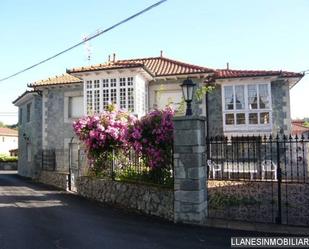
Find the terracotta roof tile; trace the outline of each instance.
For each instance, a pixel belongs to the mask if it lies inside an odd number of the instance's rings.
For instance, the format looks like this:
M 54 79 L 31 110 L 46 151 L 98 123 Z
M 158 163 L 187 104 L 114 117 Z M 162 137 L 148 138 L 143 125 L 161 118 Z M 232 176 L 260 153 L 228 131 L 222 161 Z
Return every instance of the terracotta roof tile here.
M 303 133 L 308 132 L 309 132 L 309 127 L 304 126 L 304 121 L 302 120 L 296 120 L 292 121 L 292 132 L 291 130 L 292 135 L 296 135 L 301 136 Z
M 18 131 L 16 130 L 5 127 L 0 127 L 0 135 L 5 136 L 18 136 Z
M 215 75 L 215 76 L 217 79 L 228 78 L 235 78 L 248 77 L 267 76 L 273 76 L 292 77 L 303 77 L 303 74 L 301 73 L 290 72 L 284 71 L 276 71 L 256 70 L 239 70 L 221 69 L 217 69 Z
M 178 61 L 163 57 L 151 57 L 149 58 L 133 59 L 125 60 L 121 60 L 113 61 L 102 64 L 95 65 L 86 67 L 82 67 L 70 69 L 67 70 L 67 73 L 71 73 L 84 72 L 95 70 L 105 70 L 126 68 L 139 67 L 143 68 L 153 76 L 167 76 L 187 74 L 210 73 L 214 72 L 214 70 L 208 68 L 190 64 Z
M 66 84 L 80 83 L 82 82 L 81 79 L 80 79 L 76 77 L 66 73 L 61 75 L 38 81 L 35 82 L 28 85 L 30 87 L 45 86 L 49 85 Z

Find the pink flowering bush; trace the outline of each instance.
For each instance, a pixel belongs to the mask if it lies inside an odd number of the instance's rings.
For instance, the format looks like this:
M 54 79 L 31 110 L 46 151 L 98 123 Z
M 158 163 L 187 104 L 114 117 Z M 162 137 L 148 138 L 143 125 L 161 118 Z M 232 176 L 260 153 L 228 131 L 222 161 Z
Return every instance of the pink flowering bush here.
M 82 118 L 77 121 L 73 123 L 73 128 L 76 134 L 79 138 L 85 144 L 88 156 L 93 165 L 98 164 L 98 163 L 102 164 L 104 160 L 108 160 L 111 153 L 123 149 L 127 148 L 128 144 L 127 140 L 128 132 L 128 127 L 132 125 L 136 122 L 136 117 L 125 112 L 121 110 L 112 110 L 110 111 L 105 111 L 99 114 Z
M 135 151 L 145 160 L 147 165 L 152 169 L 163 168 L 171 165 L 172 156 L 173 136 L 173 121 L 174 111 L 168 107 L 163 110 L 155 110 L 149 113 L 136 122 L 133 126 L 130 126 L 129 133 L 129 143 L 131 143 Z
M 112 160 L 119 162 L 123 165 L 128 164 L 130 151 L 134 150 L 136 156 L 142 159 L 142 169 L 144 175 L 153 172 L 162 172 L 165 170 L 170 176 L 170 167 L 172 163 L 173 129 L 173 120 L 174 112 L 170 107 L 163 110 L 154 110 L 139 120 L 134 116 L 122 110 L 115 110 L 105 111 L 97 115 L 89 116 L 80 119 L 73 124 L 74 131 L 81 141 L 85 144 L 88 156 L 92 165 L 92 170 L 96 175 L 100 175 L 106 169 L 110 168 Z M 131 176 L 137 173 L 130 171 Z

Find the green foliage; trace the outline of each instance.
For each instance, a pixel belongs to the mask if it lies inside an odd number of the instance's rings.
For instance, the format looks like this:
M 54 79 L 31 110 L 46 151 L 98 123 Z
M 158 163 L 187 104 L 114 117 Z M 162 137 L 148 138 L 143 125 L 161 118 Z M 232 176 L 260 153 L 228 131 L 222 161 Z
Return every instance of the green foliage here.
M 0 162 L 15 162 L 19 159 L 17 157 L 13 156 L 9 156 L 5 154 L 0 154 Z
M 220 193 L 216 193 L 209 198 L 209 206 L 213 209 L 223 209 L 228 207 L 239 206 L 255 205 L 261 203 L 253 197 L 252 196 L 248 197 L 235 196 L 231 195 L 227 195 Z
M 3 128 L 8 128 L 16 130 L 18 130 L 18 124 L 8 125 L 7 126 L 4 122 L 0 121 L 0 127 Z
M 200 86 L 202 87 L 198 87 L 195 92 L 195 98 L 199 101 L 201 101 L 207 92 L 211 92 L 214 88 L 213 86 Z
M 309 128 L 309 121 L 305 121 L 303 125 L 308 128 Z
M 161 168 L 147 169 L 139 171 L 138 172 L 136 168 L 127 168 L 126 170 L 122 170 L 118 172 L 115 173 L 115 180 L 125 181 L 130 182 L 136 182 L 149 184 L 158 185 L 158 184 L 165 187 L 172 188 L 173 186 L 173 177 L 171 171 L 165 168 Z

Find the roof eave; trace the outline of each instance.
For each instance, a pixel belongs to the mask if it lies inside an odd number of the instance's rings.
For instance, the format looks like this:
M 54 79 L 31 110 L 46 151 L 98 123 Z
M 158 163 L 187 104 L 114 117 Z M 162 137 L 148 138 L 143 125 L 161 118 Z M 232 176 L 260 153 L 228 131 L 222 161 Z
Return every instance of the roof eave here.
M 41 87 L 43 88 L 51 86 L 62 86 L 67 85 L 82 84 L 83 82 L 81 81 L 79 82 L 72 82 L 60 83 L 44 84 L 30 84 L 26 86 L 33 88 L 34 89 L 40 89 Z
M 144 68 L 144 66 L 142 65 L 135 65 L 133 66 L 121 66 L 110 68 L 102 68 L 94 69 L 96 68 L 90 69 L 88 69 L 75 71 L 68 69 L 66 69 L 66 73 L 70 74 L 70 75 L 74 74 L 90 72 L 99 71 L 117 70 L 122 69 L 140 68 Z
M 156 75 L 155 78 L 158 79 L 162 78 L 177 77 L 182 77 L 180 78 L 189 77 L 191 76 L 196 77 L 198 75 L 204 75 L 202 76 L 206 77 L 214 73 L 215 72 L 194 72 L 190 73 L 186 73 L 172 74 L 168 74 Z
M 29 100 L 30 99 L 29 95 L 38 95 L 40 94 L 36 91 L 25 91 L 24 93 L 12 102 L 12 104 L 15 104 L 13 105 L 18 106 L 23 103 Z

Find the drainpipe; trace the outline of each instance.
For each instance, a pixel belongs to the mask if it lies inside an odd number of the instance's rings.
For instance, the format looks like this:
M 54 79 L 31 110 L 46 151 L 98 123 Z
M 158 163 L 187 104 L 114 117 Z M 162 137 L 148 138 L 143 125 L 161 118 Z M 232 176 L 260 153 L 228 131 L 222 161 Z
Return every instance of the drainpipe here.
M 210 153 L 209 138 L 209 110 L 208 106 L 209 102 L 209 96 L 207 91 L 206 93 L 205 99 L 206 111 L 206 143 L 207 157 L 207 161 L 210 157 Z M 206 163 L 207 169 L 207 179 L 209 175 L 209 170 L 210 170 L 208 165 Z
M 69 146 L 69 172 L 68 187 L 69 191 L 73 190 L 72 189 L 71 174 L 72 174 L 71 170 L 72 162 L 72 144 L 74 137 L 75 136 L 73 136 L 70 141 Z

